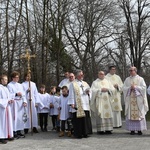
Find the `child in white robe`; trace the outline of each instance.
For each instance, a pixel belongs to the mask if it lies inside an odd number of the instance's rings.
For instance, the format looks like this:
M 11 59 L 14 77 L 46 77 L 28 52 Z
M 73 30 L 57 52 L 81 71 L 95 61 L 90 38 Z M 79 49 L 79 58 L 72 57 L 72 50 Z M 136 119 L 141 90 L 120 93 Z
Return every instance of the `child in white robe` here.
M 40 89 L 39 96 L 41 105 L 39 105 L 44 107 L 38 107 L 38 110 L 40 122 L 41 131 L 43 132 L 47 132 L 48 118 L 49 109 L 50 109 L 49 107 L 50 103 L 49 98 L 49 94 L 45 92 L 45 85 L 42 84 L 40 87 Z
M 59 130 L 57 129 L 59 125 L 58 124 L 59 120 L 58 122 L 59 107 L 59 96 L 55 95 L 56 91 L 56 87 L 54 86 L 53 85 L 50 89 L 50 94 L 49 98 L 50 104 L 50 109 L 49 113 L 52 118 L 52 123 L 53 127 L 52 130 Z
M 70 115 L 69 114 L 69 108 L 70 108 L 68 104 L 68 90 L 67 86 L 63 86 L 62 89 L 62 95 L 60 97 L 60 114 L 61 128 L 61 132 L 59 133 L 59 137 L 65 136 L 64 135 L 65 131 L 65 127 L 66 121 L 68 124 L 67 119 L 68 119 Z M 68 136 L 70 137 L 71 136 L 71 132 L 69 128 L 69 123 L 68 126 Z

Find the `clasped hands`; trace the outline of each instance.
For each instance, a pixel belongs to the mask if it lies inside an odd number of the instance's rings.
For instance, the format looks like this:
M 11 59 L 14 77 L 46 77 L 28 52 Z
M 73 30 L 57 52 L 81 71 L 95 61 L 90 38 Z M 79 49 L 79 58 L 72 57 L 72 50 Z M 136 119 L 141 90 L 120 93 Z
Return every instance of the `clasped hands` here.
M 103 88 L 102 87 L 101 92 L 108 92 L 108 89 L 107 88 Z

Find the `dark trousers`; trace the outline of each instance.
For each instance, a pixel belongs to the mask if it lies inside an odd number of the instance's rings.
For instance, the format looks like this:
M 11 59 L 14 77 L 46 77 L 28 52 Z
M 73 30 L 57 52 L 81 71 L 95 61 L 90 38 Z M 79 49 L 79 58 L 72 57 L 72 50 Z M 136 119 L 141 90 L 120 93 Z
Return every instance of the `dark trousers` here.
M 58 115 L 52 115 L 52 124 L 54 129 L 57 125 L 58 118 L 57 120 Z
M 61 120 L 61 131 L 65 131 L 65 125 L 67 121 L 67 125 L 68 131 L 70 131 L 70 127 L 68 121 L 66 120 Z
M 73 114 L 73 124 L 74 132 L 74 136 L 77 137 L 87 136 L 88 134 L 92 134 L 92 127 L 90 115 L 89 111 L 85 111 L 85 117 L 79 118 L 77 118 L 77 116 L 76 112 L 74 113 Z
M 40 125 L 41 129 L 43 129 L 43 125 L 44 123 L 44 128 L 47 128 L 48 122 L 48 113 L 39 113 Z

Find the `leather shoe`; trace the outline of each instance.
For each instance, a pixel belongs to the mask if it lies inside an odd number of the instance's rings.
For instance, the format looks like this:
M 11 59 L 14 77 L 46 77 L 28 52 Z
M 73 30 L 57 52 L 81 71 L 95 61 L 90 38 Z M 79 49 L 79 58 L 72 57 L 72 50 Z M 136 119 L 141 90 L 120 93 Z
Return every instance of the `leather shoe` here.
M 142 132 L 140 131 L 138 131 L 138 135 L 142 135 Z
M 130 135 L 134 135 L 135 133 L 135 131 L 131 131 Z
M 6 144 L 8 142 L 6 140 L 2 139 L 0 139 L 0 143 L 2 144 Z
M 32 131 L 35 133 L 39 133 L 36 127 L 35 128 L 34 126 Z
M 27 134 L 29 130 L 30 129 L 24 129 L 24 133 Z

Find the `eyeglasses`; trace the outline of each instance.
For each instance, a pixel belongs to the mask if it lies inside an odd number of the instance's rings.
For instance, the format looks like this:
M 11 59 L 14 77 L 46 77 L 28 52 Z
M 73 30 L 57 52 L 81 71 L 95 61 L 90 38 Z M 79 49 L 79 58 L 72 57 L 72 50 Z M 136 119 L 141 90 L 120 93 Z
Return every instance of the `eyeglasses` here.
M 135 71 L 133 70 L 129 70 L 129 72 Z
M 73 76 L 69 76 L 69 78 L 73 78 Z

